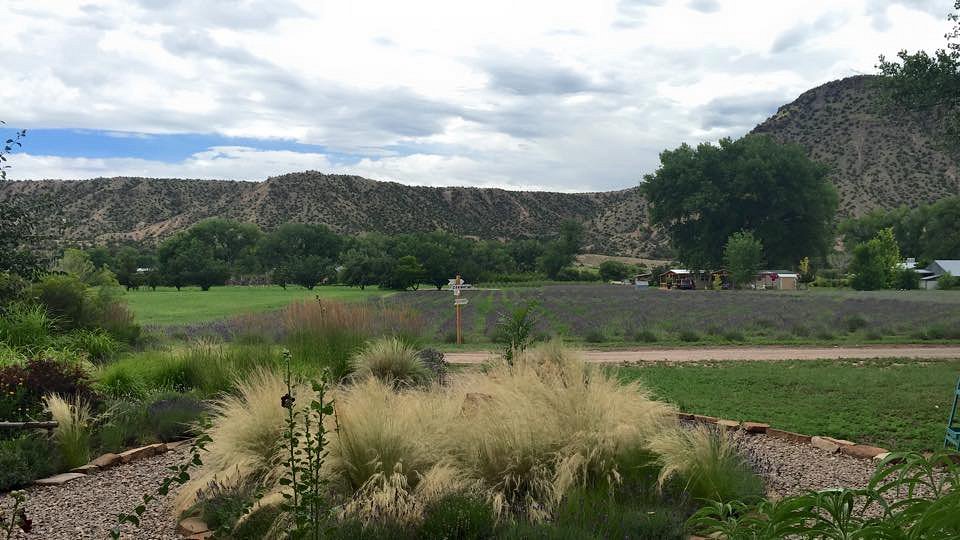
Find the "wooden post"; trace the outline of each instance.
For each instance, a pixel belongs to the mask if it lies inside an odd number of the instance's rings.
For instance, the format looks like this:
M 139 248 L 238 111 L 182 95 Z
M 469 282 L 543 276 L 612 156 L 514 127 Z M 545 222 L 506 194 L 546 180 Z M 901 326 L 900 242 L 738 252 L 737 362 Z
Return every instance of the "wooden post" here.
M 461 315 L 461 304 L 455 304 L 456 316 L 456 341 L 457 345 L 462 345 Z M 459 287 L 462 282 L 460 274 L 458 273 L 455 279 L 456 279 L 455 284 Z M 455 299 L 459 296 L 460 292 L 458 289 Z

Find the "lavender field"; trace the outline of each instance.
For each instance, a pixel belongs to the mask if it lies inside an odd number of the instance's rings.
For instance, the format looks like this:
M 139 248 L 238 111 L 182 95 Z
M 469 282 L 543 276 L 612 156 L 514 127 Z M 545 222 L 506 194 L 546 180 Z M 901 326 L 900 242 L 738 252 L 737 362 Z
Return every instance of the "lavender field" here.
M 470 303 L 463 310 L 464 333 L 468 344 L 490 342 L 496 339 L 496 322 L 499 314 L 529 302 L 536 303 L 539 320 L 536 330 L 541 337 L 560 336 L 570 340 L 600 343 L 682 342 L 928 341 L 960 340 L 960 293 L 941 291 L 892 291 L 862 292 L 842 290 L 780 291 L 682 291 L 636 290 L 630 286 L 599 285 L 565 285 L 497 290 L 473 290 L 464 292 Z M 427 336 L 441 342 L 453 340 L 455 315 L 450 291 L 421 291 L 397 294 L 381 302 L 412 309 L 425 321 Z

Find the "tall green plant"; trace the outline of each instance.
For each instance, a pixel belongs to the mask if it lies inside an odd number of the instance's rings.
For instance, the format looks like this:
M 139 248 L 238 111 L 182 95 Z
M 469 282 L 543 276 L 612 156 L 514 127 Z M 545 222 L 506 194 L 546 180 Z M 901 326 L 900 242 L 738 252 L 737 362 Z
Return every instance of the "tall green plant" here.
M 535 313 L 536 305 L 531 302 L 499 315 L 497 323 L 497 334 L 504 343 L 503 358 L 512 365 L 515 355 L 524 351 L 531 342 L 532 333 L 537 321 Z
M 284 434 L 286 455 L 285 473 L 278 483 L 289 488 L 282 493 L 285 500 L 282 509 L 291 515 L 294 527 L 290 534 L 290 538 L 308 538 L 317 540 L 325 536 L 330 508 L 327 498 L 326 480 L 321 471 L 328 455 L 328 430 L 323 421 L 334 413 L 333 401 L 327 399 L 328 385 L 328 376 L 325 371 L 320 381 L 313 381 L 312 386 L 315 397 L 306 409 L 295 408 L 294 384 L 291 367 L 292 355 L 285 349 L 283 356 L 286 367 L 286 379 L 287 393 L 281 397 L 281 406 L 287 410 L 286 429 Z

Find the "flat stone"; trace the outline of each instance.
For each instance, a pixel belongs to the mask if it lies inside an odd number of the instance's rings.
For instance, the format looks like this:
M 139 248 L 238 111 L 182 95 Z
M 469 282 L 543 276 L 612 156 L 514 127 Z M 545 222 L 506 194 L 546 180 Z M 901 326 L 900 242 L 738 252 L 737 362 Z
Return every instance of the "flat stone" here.
M 877 461 L 882 461 L 886 459 L 890 454 L 890 452 L 886 452 L 873 456 L 872 460 L 873 459 Z
M 190 517 L 182 520 L 178 523 L 177 530 L 182 536 L 191 537 L 191 535 L 195 535 L 210 532 L 209 526 L 205 522 L 198 518 L 194 517 Z
M 735 430 L 739 428 L 740 422 L 732 420 L 721 419 L 716 422 L 717 426 L 724 430 Z
M 157 444 L 149 445 L 142 447 L 132 449 L 121 453 L 120 457 L 123 463 L 129 463 L 133 461 L 150 457 L 157 455 L 166 451 L 167 449 L 165 443 L 159 443 Z
M 857 444 L 856 442 L 846 440 L 829 437 L 822 437 L 839 446 L 849 446 Z
M 712 424 L 717 424 L 718 418 L 710 416 L 701 415 L 693 414 L 693 420 L 698 422 Z
M 93 465 L 101 469 L 108 468 L 120 463 L 122 459 L 119 455 L 112 453 L 106 453 L 91 461 L 88 465 Z
M 853 445 L 846 445 L 840 446 L 840 452 L 847 455 L 862 459 L 872 459 L 879 455 L 889 454 L 889 451 L 883 448 L 875 447 L 867 445 L 855 444 Z
M 751 433 L 766 433 L 770 427 L 767 423 L 751 422 L 743 422 L 741 426 L 746 432 Z
M 806 435 L 773 428 L 768 428 L 766 431 L 766 435 L 777 438 L 803 444 L 809 444 L 811 441 L 811 436 Z
M 829 439 L 825 437 L 813 436 L 811 439 L 811 444 L 815 447 L 825 451 L 829 453 L 835 453 L 839 451 L 840 445 L 836 444 Z
M 688 413 L 678 412 L 677 415 L 680 420 L 692 421 L 693 420 L 695 415 Z
M 68 472 L 74 473 L 87 474 L 85 475 L 93 474 L 99 472 L 100 468 L 96 465 L 92 464 L 88 464 L 72 469 Z
M 50 477 L 37 480 L 33 483 L 40 485 L 61 485 L 65 483 L 76 479 L 85 477 L 85 474 L 68 472 L 60 474 Z

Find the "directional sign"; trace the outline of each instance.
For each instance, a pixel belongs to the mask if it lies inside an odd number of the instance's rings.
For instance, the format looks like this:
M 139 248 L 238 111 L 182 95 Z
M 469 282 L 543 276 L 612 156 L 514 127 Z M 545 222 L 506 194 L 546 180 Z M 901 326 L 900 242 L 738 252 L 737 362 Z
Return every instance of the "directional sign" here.
M 454 301 L 454 305 L 464 305 L 468 304 L 468 299 L 464 298 L 456 298 Z

